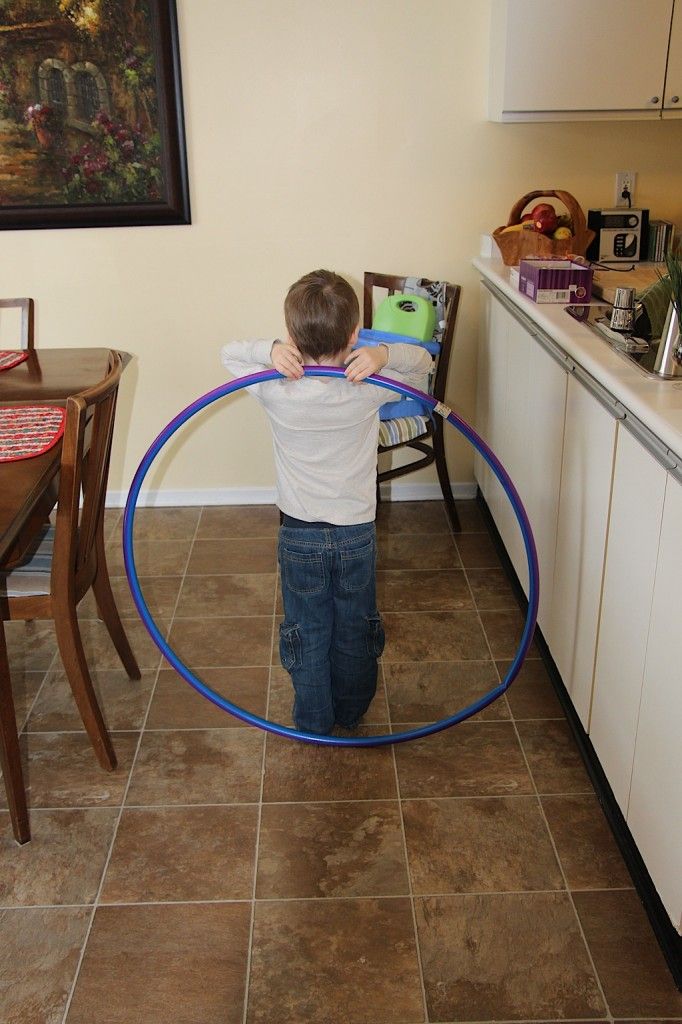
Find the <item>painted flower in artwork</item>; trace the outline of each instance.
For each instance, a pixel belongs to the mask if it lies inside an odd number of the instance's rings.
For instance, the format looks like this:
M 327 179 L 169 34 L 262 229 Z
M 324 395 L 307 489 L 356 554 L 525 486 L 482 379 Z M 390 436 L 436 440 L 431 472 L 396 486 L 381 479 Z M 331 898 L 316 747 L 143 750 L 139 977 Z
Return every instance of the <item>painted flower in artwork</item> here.
M 72 157 L 62 172 L 67 200 L 72 203 L 97 201 L 108 202 L 154 201 L 159 199 L 162 179 L 160 164 L 160 141 L 157 132 L 148 137 L 141 131 L 115 121 L 101 110 L 93 123 L 97 136 L 84 144 Z

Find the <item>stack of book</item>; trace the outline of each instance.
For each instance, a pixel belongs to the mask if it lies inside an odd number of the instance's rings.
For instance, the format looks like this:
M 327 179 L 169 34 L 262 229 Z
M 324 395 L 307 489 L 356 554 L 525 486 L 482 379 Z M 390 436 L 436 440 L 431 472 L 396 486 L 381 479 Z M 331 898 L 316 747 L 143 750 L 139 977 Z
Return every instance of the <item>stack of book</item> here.
M 672 246 L 675 228 L 671 222 L 660 220 L 649 220 L 648 245 L 646 259 L 652 262 L 662 262 L 666 253 Z

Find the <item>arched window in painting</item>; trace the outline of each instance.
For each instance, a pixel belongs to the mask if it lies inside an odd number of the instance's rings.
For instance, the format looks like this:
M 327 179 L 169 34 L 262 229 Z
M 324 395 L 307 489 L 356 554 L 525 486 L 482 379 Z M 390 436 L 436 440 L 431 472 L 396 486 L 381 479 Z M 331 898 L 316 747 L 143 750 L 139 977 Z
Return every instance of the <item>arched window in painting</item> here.
M 99 92 L 97 82 L 90 72 L 81 70 L 76 73 L 75 80 L 78 118 L 88 123 L 92 122 L 101 107 Z
M 58 67 L 52 67 L 48 69 L 47 80 L 47 87 L 48 103 L 61 113 L 65 114 L 67 110 L 67 94 L 63 71 Z

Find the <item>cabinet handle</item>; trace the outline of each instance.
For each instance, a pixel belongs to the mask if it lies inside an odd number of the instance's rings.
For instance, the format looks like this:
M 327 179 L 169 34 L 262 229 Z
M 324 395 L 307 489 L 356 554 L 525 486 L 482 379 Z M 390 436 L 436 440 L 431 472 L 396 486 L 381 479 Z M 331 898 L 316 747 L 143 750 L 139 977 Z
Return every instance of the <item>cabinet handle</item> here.
M 653 96 L 650 101 L 651 104 L 658 104 L 661 98 L 657 96 Z
M 679 471 L 679 460 L 650 430 L 628 411 L 624 409 L 624 425 L 628 432 L 640 442 L 648 453 L 652 455 L 662 467 L 676 476 Z
M 626 419 L 626 410 L 603 385 L 598 382 L 585 370 L 580 366 L 576 364 L 570 371 L 572 374 L 587 390 L 615 419 L 622 420 Z
M 678 103 L 679 101 L 679 96 L 675 95 L 670 98 L 670 102 L 673 103 Z

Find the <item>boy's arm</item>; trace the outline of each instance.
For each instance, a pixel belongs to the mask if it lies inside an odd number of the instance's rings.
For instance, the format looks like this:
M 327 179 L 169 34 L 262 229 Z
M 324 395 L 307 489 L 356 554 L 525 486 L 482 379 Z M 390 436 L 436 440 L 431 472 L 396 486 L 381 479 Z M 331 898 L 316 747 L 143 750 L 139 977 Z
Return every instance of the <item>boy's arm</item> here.
M 386 376 L 394 377 L 422 390 L 426 390 L 429 375 L 433 369 L 433 360 L 429 352 L 423 346 L 400 343 L 395 343 L 388 346 L 389 356 L 386 366 Z
M 407 384 L 428 393 L 429 375 L 433 368 L 433 359 L 423 346 L 400 343 L 384 344 L 374 347 L 366 347 L 355 349 L 349 359 L 346 375 L 357 384 L 373 373 L 379 373 Z M 372 397 L 378 407 L 391 400 L 390 392 L 384 388 L 370 385 Z
M 276 339 L 236 341 L 224 345 L 221 349 L 221 363 L 233 376 L 238 377 L 266 369 L 272 367 L 271 351 Z
M 275 339 L 231 342 L 221 348 L 221 362 L 235 377 L 273 367 L 288 378 L 294 379 L 303 376 L 302 364 L 303 360 L 300 352 L 292 342 Z
M 432 371 L 433 363 L 430 354 L 422 346 L 399 343 L 388 344 L 382 343 L 377 346 L 367 346 L 354 349 L 347 361 L 346 375 L 355 382 L 363 380 L 372 373 L 380 373 L 385 369 L 390 370 L 389 377 L 396 373 L 401 380 L 421 380 Z

